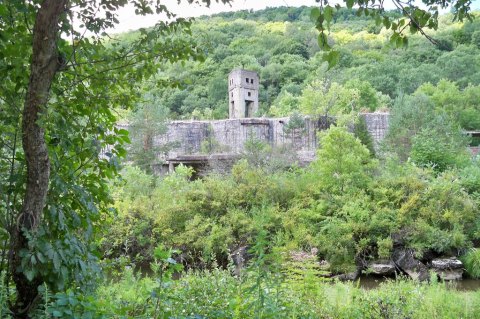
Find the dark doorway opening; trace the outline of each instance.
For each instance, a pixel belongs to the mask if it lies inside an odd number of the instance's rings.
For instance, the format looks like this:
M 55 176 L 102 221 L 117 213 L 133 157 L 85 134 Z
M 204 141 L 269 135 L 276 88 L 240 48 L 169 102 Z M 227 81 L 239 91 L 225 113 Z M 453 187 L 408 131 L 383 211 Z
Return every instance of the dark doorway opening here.
M 245 118 L 249 118 L 253 117 L 253 101 L 250 101 L 246 100 L 245 103 Z

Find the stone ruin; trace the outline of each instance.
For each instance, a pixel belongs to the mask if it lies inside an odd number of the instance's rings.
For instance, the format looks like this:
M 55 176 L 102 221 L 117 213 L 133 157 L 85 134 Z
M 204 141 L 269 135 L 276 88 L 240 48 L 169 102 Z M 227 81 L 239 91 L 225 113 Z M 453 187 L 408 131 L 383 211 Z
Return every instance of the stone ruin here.
M 302 117 L 300 122 L 294 127 L 290 126 L 291 118 L 245 118 L 205 121 L 196 120 L 186 121 L 170 121 L 166 134 L 154 137 L 155 146 L 171 145 L 169 151 L 159 156 L 159 172 L 171 171 L 178 163 L 198 167 L 205 165 L 210 161 L 233 161 L 245 152 L 247 143 L 254 141 L 264 143 L 273 148 L 287 148 L 295 154 L 295 159 L 299 165 L 305 165 L 314 160 L 317 147 L 319 143 L 317 134 L 320 130 L 325 129 L 323 121 L 308 117 Z M 361 115 L 365 120 L 367 128 L 376 146 L 385 137 L 388 127 L 389 113 L 366 113 Z
M 228 79 L 229 119 L 221 120 L 186 120 L 172 121 L 168 123 L 166 133 L 153 137 L 153 146 L 159 149 L 168 150 L 158 155 L 158 164 L 154 165 L 155 171 L 159 174 L 173 171 L 175 167 L 180 164 L 191 166 L 198 170 L 213 162 L 231 164 L 246 152 L 246 145 L 251 142 L 262 143 L 274 149 L 283 149 L 290 154 L 289 160 L 292 164 L 305 165 L 314 160 L 318 144 L 317 133 L 329 127 L 333 119 L 326 117 L 313 118 L 306 116 L 299 116 L 293 119 L 289 117 L 279 118 L 257 118 L 259 103 L 259 88 L 260 80 L 257 72 L 241 69 L 235 69 L 230 72 Z M 389 118 L 389 113 L 366 113 L 361 115 L 365 120 L 367 128 L 376 146 L 385 136 L 388 128 Z M 127 130 L 129 125 L 118 125 Z

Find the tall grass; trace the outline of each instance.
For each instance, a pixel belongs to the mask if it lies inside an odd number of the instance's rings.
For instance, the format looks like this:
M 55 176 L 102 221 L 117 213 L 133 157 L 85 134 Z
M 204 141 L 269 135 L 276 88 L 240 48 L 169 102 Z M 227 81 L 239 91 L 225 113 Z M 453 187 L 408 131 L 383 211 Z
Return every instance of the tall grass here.
M 383 283 L 377 289 L 367 290 L 361 288 L 355 283 L 327 282 L 319 279 L 315 281 L 308 277 L 308 285 L 301 280 L 295 281 L 289 280 L 280 284 L 263 280 L 261 287 L 262 291 L 259 295 L 257 273 L 248 273 L 240 279 L 234 277 L 227 271 L 216 270 L 208 272 L 190 272 L 178 280 L 172 282 L 165 290 L 163 304 L 170 318 L 280 318 L 337 318 L 341 319 L 360 318 L 420 319 L 427 318 L 480 318 L 480 293 L 459 291 L 448 287 L 443 283 L 420 283 L 408 280 L 391 281 Z M 128 314 L 133 318 L 151 317 L 153 307 L 150 304 L 148 287 L 152 285 L 152 278 L 135 278 L 130 276 L 126 279 L 98 290 L 97 301 L 104 305 L 109 303 L 113 314 L 121 308 L 123 314 Z M 257 309 L 260 303 L 262 310 Z
M 40 309 L 34 319 L 74 318 L 109 319 L 123 318 L 142 319 L 150 318 L 159 319 L 175 318 L 180 319 L 206 318 L 213 319 L 241 319 L 252 318 L 301 319 L 318 318 L 353 319 L 357 318 L 382 319 L 445 319 L 470 319 L 480 318 L 480 291 L 458 291 L 441 282 L 421 283 L 409 280 L 386 281 L 376 289 L 366 290 L 354 282 L 329 282 L 306 275 L 303 279 L 279 281 L 268 279 L 272 277 L 278 278 L 279 274 L 260 274 L 264 277 L 259 281 L 259 272 L 247 272 L 240 278 L 232 276 L 230 271 L 216 270 L 201 272 L 188 272 L 178 280 L 168 281 L 164 286 L 159 286 L 158 277 L 139 277 L 128 269 L 116 282 L 109 281 L 100 286 L 95 294 L 86 296 L 69 291 L 52 295 L 45 300 L 44 309 Z M 4 288 L 0 285 L 0 318 L 9 318 Z M 156 298 L 161 292 L 161 300 Z
M 479 279 L 480 277 L 480 250 L 476 248 L 471 248 L 461 259 L 464 264 L 465 268 L 467 272 L 472 278 L 476 278 Z

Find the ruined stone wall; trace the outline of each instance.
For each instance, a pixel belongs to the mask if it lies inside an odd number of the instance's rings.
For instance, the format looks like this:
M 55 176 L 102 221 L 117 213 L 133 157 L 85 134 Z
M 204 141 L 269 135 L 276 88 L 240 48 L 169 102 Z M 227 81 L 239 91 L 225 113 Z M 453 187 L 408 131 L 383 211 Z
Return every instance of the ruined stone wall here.
M 385 137 L 387 133 L 389 125 L 389 113 L 363 113 L 362 116 L 364 116 L 368 131 L 372 137 L 376 148 L 379 144 Z
M 168 130 L 166 134 L 155 137 L 155 144 L 164 146 L 168 145 L 171 150 L 160 159 L 167 162 L 188 156 L 197 156 L 213 154 L 239 155 L 245 150 L 245 144 L 251 141 L 261 141 L 273 147 L 287 147 L 296 153 L 298 160 L 302 162 L 311 162 L 315 156 L 315 151 L 318 144 L 317 133 L 323 126 L 320 121 L 305 117 L 302 124 L 295 129 L 288 129 L 289 118 L 259 118 L 233 119 L 210 121 L 173 121 L 168 124 Z M 368 130 L 372 136 L 376 145 L 384 138 L 388 128 L 388 113 L 369 113 L 364 114 Z

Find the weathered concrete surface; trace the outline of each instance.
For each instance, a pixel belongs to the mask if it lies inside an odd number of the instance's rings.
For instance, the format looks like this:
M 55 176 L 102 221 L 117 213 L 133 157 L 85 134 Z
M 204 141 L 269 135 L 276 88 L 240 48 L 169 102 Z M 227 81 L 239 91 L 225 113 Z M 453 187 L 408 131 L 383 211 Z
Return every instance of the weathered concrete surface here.
M 446 280 L 458 280 L 462 279 L 463 273 L 463 264 L 459 259 L 452 257 L 454 258 L 441 258 L 432 260 L 431 264 L 431 268 L 436 272 L 441 279 Z
M 257 72 L 240 69 L 234 69 L 229 75 L 228 81 L 229 87 L 228 91 L 229 99 L 229 119 L 244 118 L 254 117 L 257 114 L 259 106 L 259 77 Z
M 415 258 L 414 254 L 414 250 L 410 249 L 398 248 L 393 251 L 391 258 L 395 265 L 402 271 L 409 275 L 414 280 L 424 281 L 429 279 L 429 272 L 427 266 Z
M 387 133 L 389 125 L 389 113 L 363 113 L 362 116 L 364 116 L 368 132 L 369 132 L 373 140 L 376 148 L 380 142 L 384 139 Z
M 375 261 L 369 264 L 367 270 L 367 272 L 377 275 L 388 276 L 394 275 L 396 272 L 396 268 L 394 264 L 389 260 L 387 261 Z
M 155 138 L 155 145 L 171 145 L 171 150 L 160 159 L 166 163 L 173 162 L 183 162 L 179 159 L 188 157 L 193 161 L 202 156 L 215 154 L 234 157 L 245 151 L 245 145 L 250 142 L 262 142 L 274 147 L 286 147 L 295 152 L 300 163 L 309 163 L 315 158 L 315 151 L 318 145 L 317 135 L 318 131 L 325 128 L 322 121 L 307 117 L 303 118 L 303 123 L 295 128 L 289 127 L 290 118 L 250 118 L 207 121 L 173 121 L 169 123 L 167 133 Z M 364 115 L 368 130 L 376 145 L 384 138 L 388 129 L 388 113 L 369 113 Z

